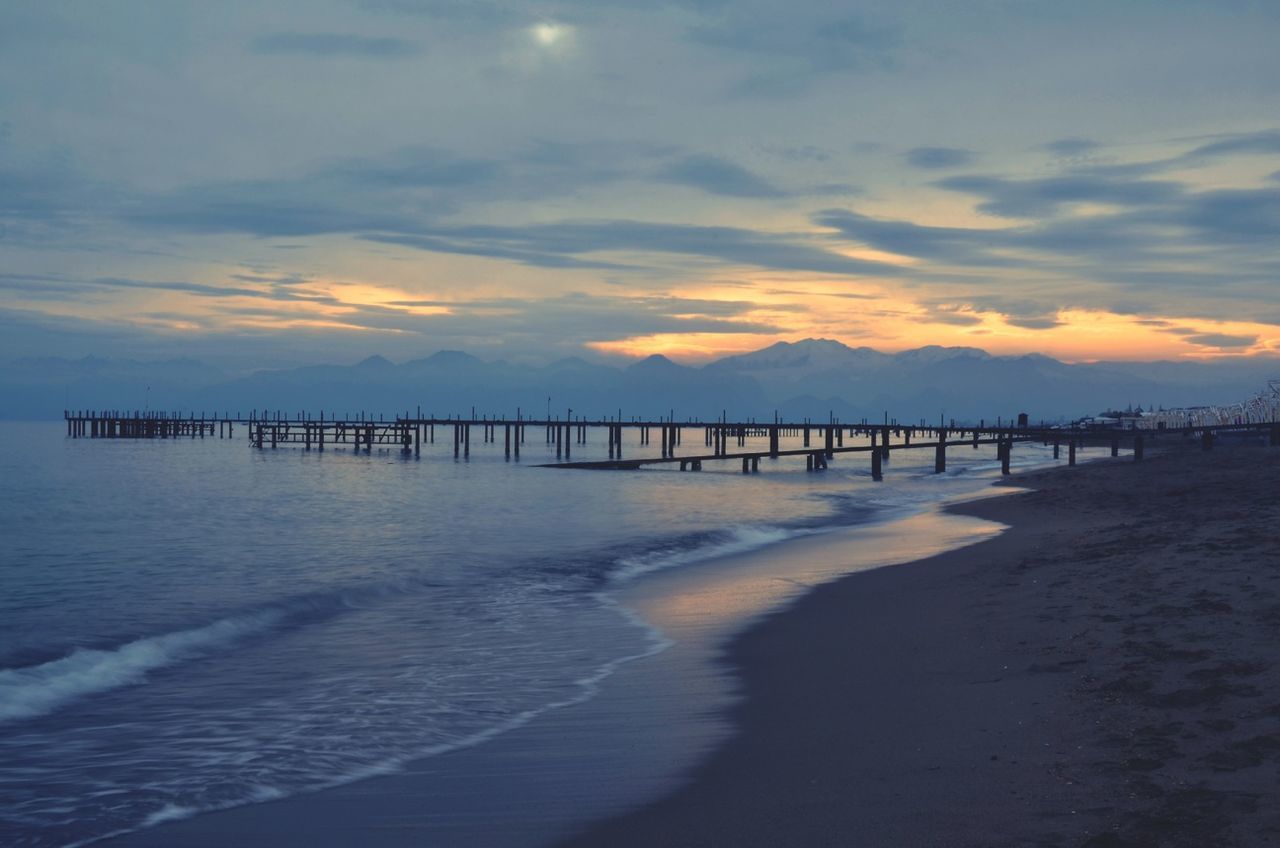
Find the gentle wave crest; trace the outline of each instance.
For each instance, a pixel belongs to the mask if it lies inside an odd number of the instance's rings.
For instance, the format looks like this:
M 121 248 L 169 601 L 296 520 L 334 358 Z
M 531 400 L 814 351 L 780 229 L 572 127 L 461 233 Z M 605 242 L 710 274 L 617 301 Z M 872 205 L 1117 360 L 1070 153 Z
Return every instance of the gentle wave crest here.
M 644 574 L 709 559 L 741 553 L 783 541 L 809 531 L 765 525 L 751 526 L 744 525 L 732 528 L 708 542 L 696 546 L 652 551 L 639 556 L 623 558 L 617 561 L 617 568 L 612 575 L 614 580 L 627 581 Z
M 275 626 L 284 616 L 283 610 L 270 609 L 246 615 L 223 619 L 202 627 L 139 639 L 110 650 L 78 648 L 66 656 L 37 666 L 0 670 L 0 722 L 32 718 L 51 713 L 66 704 L 87 696 L 145 682 L 147 673 L 210 653 Z

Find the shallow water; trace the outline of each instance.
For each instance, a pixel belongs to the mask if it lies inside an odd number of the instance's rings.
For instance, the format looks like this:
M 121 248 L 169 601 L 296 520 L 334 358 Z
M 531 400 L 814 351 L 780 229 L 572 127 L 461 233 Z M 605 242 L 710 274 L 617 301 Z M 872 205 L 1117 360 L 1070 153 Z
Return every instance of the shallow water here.
M 390 453 L 250 449 L 244 440 L 105 441 L 64 439 L 61 424 L 4 424 L 0 437 L 0 683 L 0 841 L 7 845 L 70 845 L 208 810 L 282 797 L 395 769 L 411 759 L 478 743 L 555 707 L 588 698 L 619 663 L 663 649 L 663 635 L 617 607 L 615 593 L 628 585 L 835 526 L 881 521 L 984 486 L 998 470 L 993 447 L 952 449 L 948 475 L 932 475 L 932 451 L 896 453 L 882 484 L 871 483 L 865 455 L 838 456 L 824 474 L 805 473 L 802 458 L 763 462 L 758 475 L 743 475 L 730 463 L 703 471 L 584 472 L 529 467 L 555 457 L 540 437 L 525 444 L 521 464 L 504 462 L 501 445 L 483 445 L 474 431 L 470 462 L 455 461 L 443 440 L 414 460 Z M 604 458 L 604 432 L 593 433 L 573 459 Z M 1045 450 L 1020 445 L 1016 462 L 1043 463 Z

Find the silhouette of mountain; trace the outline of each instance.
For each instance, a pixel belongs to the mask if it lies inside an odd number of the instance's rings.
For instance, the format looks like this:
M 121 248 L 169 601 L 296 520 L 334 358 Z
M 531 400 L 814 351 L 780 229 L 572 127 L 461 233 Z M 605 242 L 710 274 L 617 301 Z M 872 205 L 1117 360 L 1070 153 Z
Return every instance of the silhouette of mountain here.
M 233 376 L 191 358 L 146 363 L 131 360 L 31 358 L 0 367 L 0 418 L 54 418 L 65 408 L 123 408 L 247 412 L 251 409 L 345 414 L 362 410 L 385 414 L 481 415 L 567 415 L 643 417 L 713 418 L 725 412 L 734 418 L 771 419 L 775 411 L 787 418 L 839 416 L 842 420 L 879 419 L 886 414 L 904 421 L 1007 417 L 1022 412 L 1048 420 L 1094 413 L 1106 407 L 1186 405 L 1237 401 L 1262 388 L 1267 378 L 1280 375 L 1280 358 L 1239 358 L 1210 362 L 1103 362 L 1071 365 L 1043 355 L 995 356 L 976 348 L 928 346 L 891 354 L 826 339 L 808 339 L 723 358 L 699 367 L 683 365 L 658 354 L 620 366 L 570 357 L 541 366 L 484 360 L 462 351 L 446 350 L 399 364 L 375 354 L 353 365 L 318 365 Z

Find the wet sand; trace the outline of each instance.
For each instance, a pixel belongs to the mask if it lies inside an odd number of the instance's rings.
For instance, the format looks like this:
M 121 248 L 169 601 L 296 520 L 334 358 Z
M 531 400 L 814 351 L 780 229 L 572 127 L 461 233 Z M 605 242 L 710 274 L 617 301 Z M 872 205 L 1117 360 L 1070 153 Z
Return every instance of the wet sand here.
M 1032 492 L 960 506 L 959 511 L 1013 526 L 990 542 L 898 567 L 858 573 L 819 587 L 730 642 L 721 661 L 741 679 L 744 697 L 730 713 L 739 732 L 694 770 L 685 786 L 640 809 L 593 825 L 564 846 L 1254 846 L 1280 842 L 1280 449 L 1223 445 L 1213 451 L 1174 450 L 1141 463 L 1108 462 L 1013 477 Z

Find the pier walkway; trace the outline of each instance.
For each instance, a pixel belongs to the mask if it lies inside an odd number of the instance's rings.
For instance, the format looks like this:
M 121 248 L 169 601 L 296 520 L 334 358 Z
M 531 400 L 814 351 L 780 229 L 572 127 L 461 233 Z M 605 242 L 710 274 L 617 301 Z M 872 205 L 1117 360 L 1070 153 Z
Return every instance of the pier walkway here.
M 1066 449 L 1069 464 L 1074 464 L 1077 446 L 1109 444 L 1114 457 L 1124 444 L 1141 461 L 1146 439 L 1161 437 L 1198 438 L 1206 451 L 1223 435 L 1265 436 L 1271 446 L 1280 446 L 1280 423 L 1254 421 L 1178 428 L 1130 429 L 1067 428 L 1030 424 L 1024 414 L 1014 421 L 999 420 L 995 426 L 945 422 L 915 425 L 800 421 L 796 422 L 635 420 L 571 418 L 530 419 L 401 416 L 388 420 L 367 415 L 337 417 L 300 413 L 291 418 L 277 412 L 179 414 L 148 411 L 65 411 L 68 438 L 119 439 L 175 439 L 234 438 L 237 425 L 243 428 L 251 447 L 262 450 L 290 444 L 316 450 L 342 446 L 356 451 L 391 450 L 407 457 L 420 457 L 423 444 L 435 444 L 437 427 L 452 441 L 454 458 L 470 458 L 472 431 L 479 430 L 483 444 L 503 443 L 504 459 L 518 461 L 530 429 L 543 431 L 546 446 L 554 446 L 556 461 L 537 466 L 566 469 L 631 470 L 653 465 L 676 465 L 683 471 L 700 471 L 706 462 L 739 462 L 743 473 L 756 473 L 762 458 L 805 457 L 807 470 L 820 471 L 838 454 L 869 454 L 872 478 L 882 479 L 883 464 L 894 450 L 934 450 L 935 472 L 945 472 L 948 447 L 995 445 L 1003 472 L 1008 474 L 1013 445 L 1024 441 L 1052 445 L 1055 459 Z M 586 445 L 591 434 L 604 435 L 608 459 L 572 460 L 573 447 Z M 625 433 L 632 433 L 632 444 L 647 448 L 658 438 L 659 454 L 624 458 Z M 703 451 L 683 449 L 685 435 L 702 435 Z M 748 439 L 768 438 L 768 448 L 748 446 Z M 801 447 L 782 447 L 782 439 L 801 439 Z M 845 438 L 860 440 L 846 447 Z

